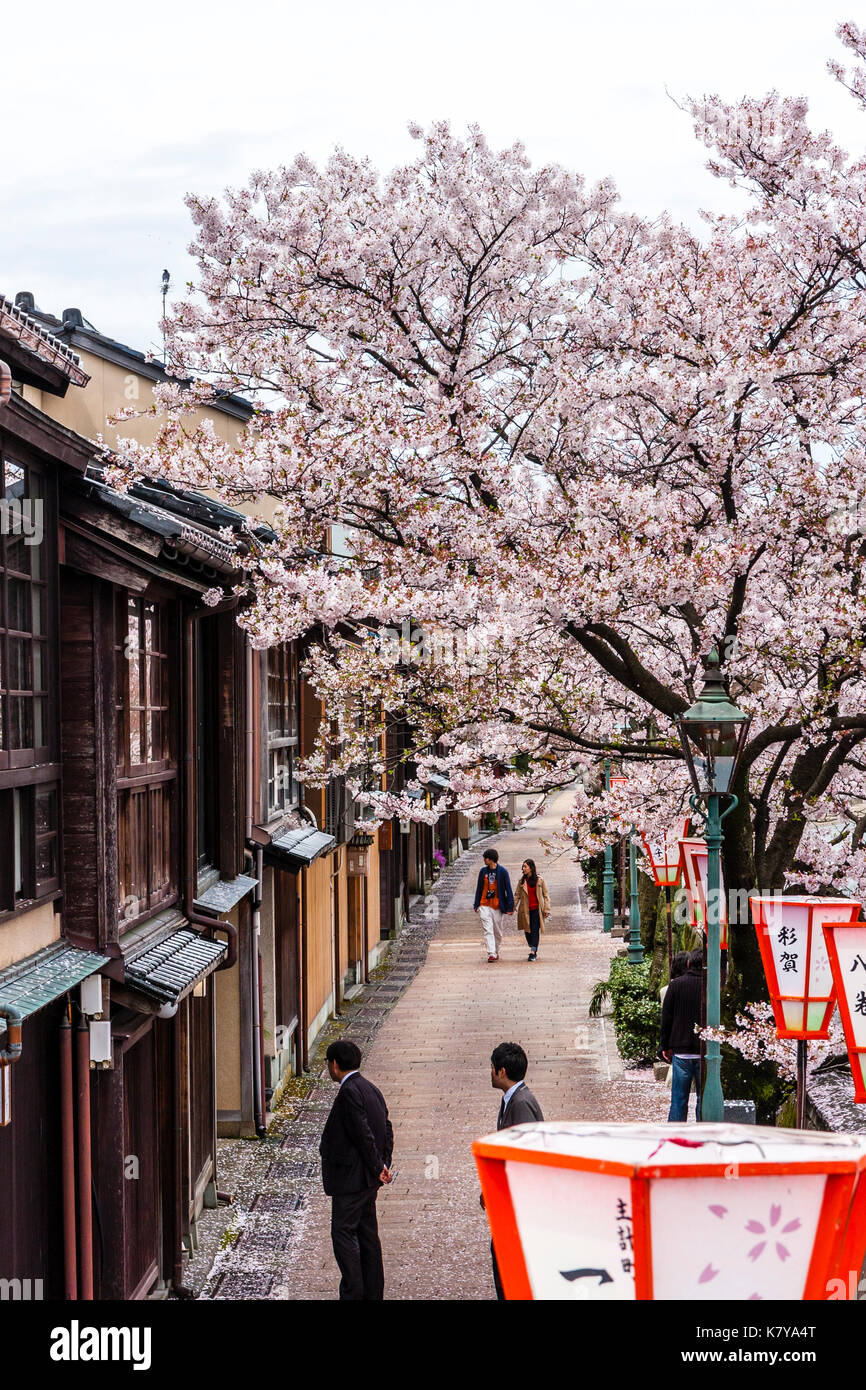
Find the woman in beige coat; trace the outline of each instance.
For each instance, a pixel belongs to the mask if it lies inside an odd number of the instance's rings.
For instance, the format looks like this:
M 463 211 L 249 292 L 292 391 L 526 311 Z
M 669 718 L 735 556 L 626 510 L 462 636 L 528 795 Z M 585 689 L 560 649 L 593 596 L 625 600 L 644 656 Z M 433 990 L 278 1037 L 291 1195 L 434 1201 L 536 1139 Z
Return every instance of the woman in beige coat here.
M 515 898 L 515 906 L 518 930 L 523 930 L 530 949 L 528 961 L 533 963 L 537 958 L 540 932 L 544 930 L 545 922 L 550 913 L 550 902 L 547 887 L 544 880 L 538 876 L 535 861 L 528 859 L 522 864 L 522 875 L 516 887 Z

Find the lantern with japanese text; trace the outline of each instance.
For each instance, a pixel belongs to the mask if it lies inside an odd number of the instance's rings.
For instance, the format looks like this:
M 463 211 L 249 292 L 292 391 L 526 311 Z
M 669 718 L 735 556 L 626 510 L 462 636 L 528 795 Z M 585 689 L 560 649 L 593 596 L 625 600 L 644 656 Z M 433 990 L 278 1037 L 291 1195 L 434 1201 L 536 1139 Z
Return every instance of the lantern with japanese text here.
M 673 944 L 671 914 L 671 889 L 677 885 L 680 875 L 680 843 L 687 835 L 689 821 L 685 818 L 668 831 L 662 841 L 651 841 L 644 835 L 642 839 L 651 874 L 656 885 L 664 888 L 666 903 L 666 923 L 668 966 L 670 974 L 673 955 Z
M 823 923 L 853 920 L 859 913 L 859 903 L 847 900 L 815 897 L 784 897 L 780 895 L 755 896 L 749 899 L 774 1014 L 776 1031 L 780 1038 L 799 1039 L 827 1039 L 836 993 L 822 930 Z
M 706 934 L 707 912 L 708 852 L 707 843 L 703 839 L 684 837 L 680 839 L 680 861 L 693 927 L 702 934 Z M 728 950 L 728 927 L 724 878 L 722 874 L 721 879 L 719 913 L 720 935 L 720 950 Z
M 835 1002 L 835 989 L 822 929 L 824 922 L 846 920 L 859 915 L 859 903 L 841 899 L 809 897 L 784 897 L 778 895 L 749 897 L 779 1038 L 797 1039 L 796 1123 L 799 1129 L 806 1125 L 807 1047 L 808 1039 L 827 1039 Z
M 699 1126 L 551 1122 L 517 1126 L 480 1139 L 473 1145 L 505 1297 L 514 1300 L 796 1300 L 852 1297 L 848 1271 L 861 1269 L 866 1234 L 866 1136 L 717 1124 Z
M 652 877 L 658 887 L 675 887 L 679 881 L 681 870 L 680 843 L 687 838 L 688 819 L 684 818 L 665 834 L 664 841 L 651 841 L 644 835 L 642 839 Z
M 851 904 L 857 911 L 847 920 L 824 920 L 823 929 L 854 1081 L 854 1100 L 859 1103 L 866 1103 L 866 922 L 858 921 L 860 903 Z

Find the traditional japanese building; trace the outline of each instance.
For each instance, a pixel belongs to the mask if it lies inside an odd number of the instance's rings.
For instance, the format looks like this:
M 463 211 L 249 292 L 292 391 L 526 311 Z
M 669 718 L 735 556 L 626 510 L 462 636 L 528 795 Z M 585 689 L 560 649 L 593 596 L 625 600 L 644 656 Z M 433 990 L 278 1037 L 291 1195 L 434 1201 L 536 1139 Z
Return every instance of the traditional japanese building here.
M 304 1071 L 317 1034 L 374 967 L 407 912 L 410 895 L 427 890 L 432 874 L 433 827 L 388 823 L 371 836 L 357 820 L 343 778 L 315 791 L 298 783 L 297 760 L 312 751 L 325 709 L 299 673 L 307 640 L 253 651 L 238 621 L 236 583 L 243 577 L 246 517 L 208 497 L 161 483 L 140 482 L 123 494 L 110 486 L 94 438 L 113 436 L 105 417 L 131 403 L 144 408 L 163 373 L 159 364 L 101 334 L 75 309 L 53 318 L 23 294 L 0 305 L 0 451 L 3 489 L 0 553 L 0 1190 L 6 1205 L 0 1228 L 0 1278 L 40 1281 L 44 1297 L 142 1298 L 182 1290 L 185 1253 L 195 1246 L 198 1213 L 217 1200 L 216 1137 L 263 1133 L 269 1103 L 288 1073 Z M 248 403 L 231 396 L 207 411 L 221 437 L 236 438 L 251 413 Z M 439 841 L 451 851 L 457 827 L 442 820 Z M 143 438 L 154 425 L 150 418 L 123 426 Z
M 97 949 L 76 949 L 63 940 L 64 904 L 58 591 L 59 557 L 58 505 L 61 487 L 87 470 L 93 447 L 25 399 L 25 391 L 59 399 L 86 386 L 89 378 L 76 353 L 0 296 L 0 1203 L 0 1276 L 15 1293 L 26 1286 L 32 1297 L 61 1298 L 77 1288 L 75 1237 L 77 1218 L 72 1027 L 76 1029 L 79 1080 L 89 1077 L 89 1033 L 70 1005 L 81 981 L 93 975 L 108 957 Z M 80 1207 L 86 1207 L 89 1193 L 82 1193 Z

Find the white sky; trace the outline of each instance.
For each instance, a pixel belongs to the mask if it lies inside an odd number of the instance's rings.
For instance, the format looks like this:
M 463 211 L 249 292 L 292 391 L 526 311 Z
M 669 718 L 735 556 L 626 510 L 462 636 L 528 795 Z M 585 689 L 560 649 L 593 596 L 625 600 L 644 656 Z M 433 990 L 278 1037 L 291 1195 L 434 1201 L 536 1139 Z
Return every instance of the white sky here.
M 98 328 L 139 348 L 155 345 L 163 266 L 179 290 L 191 273 L 184 192 L 215 193 L 244 181 L 250 169 L 286 162 L 302 149 L 320 161 L 337 142 L 387 168 L 415 156 L 406 123 L 447 117 L 458 130 L 476 120 L 497 147 L 522 138 L 534 162 L 559 161 L 593 178 L 612 175 L 627 206 L 648 215 L 664 209 L 691 220 L 699 207 L 729 207 L 731 194 L 704 170 L 706 154 L 670 97 L 718 92 L 730 99 L 771 89 L 809 98 L 815 126 L 831 128 L 845 149 L 866 147 L 866 120 L 824 70 L 827 57 L 846 57 L 833 34 L 838 20 L 866 23 L 866 2 L 824 12 L 817 0 L 495 0 L 306 0 L 214 0 L 209 4 L 156 0 L 136 6 L 91 0 L 77 6 L 47 0 L 40 6 L 5 6 L 0 30 L 4 124 L 0 240 L 0 288 L 8 297 L 25 288 L 50 312 L 75 304 Z

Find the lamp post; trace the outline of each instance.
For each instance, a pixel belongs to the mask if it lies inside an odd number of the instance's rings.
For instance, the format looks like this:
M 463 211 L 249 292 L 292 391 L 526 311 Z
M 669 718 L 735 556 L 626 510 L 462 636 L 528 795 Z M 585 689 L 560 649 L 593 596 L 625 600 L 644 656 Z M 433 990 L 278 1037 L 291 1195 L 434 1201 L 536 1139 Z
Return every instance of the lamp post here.
M 629 920 L 628 963 L 638 965 L 643 963 L 644 955 L 640 932 L 640 918 L 638 889 L 637 849 L 636 845 L 637 829 L 636 825 L 632 824 L 629 836 L 630 905 Z
M 603 931 L 608 934 L 612 931 L 614 923 L 614 889 L 613 844 L 608 842 L 605 846 L 604 857 L 603 894 Z M 610 790 L 610 759 L 604 759 L 604 784 L 606 792 Z
M 748 716 L 729 700 L 717 653 L 714 649 L 705 660 L 704 685 L 697 702 L 683 713 L 677 720 L 684 753 L 697 800 L 706 803 L 707 884 L 706 922 L 707 942 L 707 1027 L 713 1029 L 719 1028 L 721 1008 L 721 960 L 720 953 L 722 820 L 737 804 L 737 799 L 730 790 L 750 723 Z M 724 1103 L 720 1075 L 721 1054 L 718 1041 L 708 1038 L 705 1053 L 706 1075 L 701 1104 L 701 1122 L 718 1122 L 724 1119 Z M 725 812 L 720 812 L 720 801 L 723 796 L 731 800 Z

